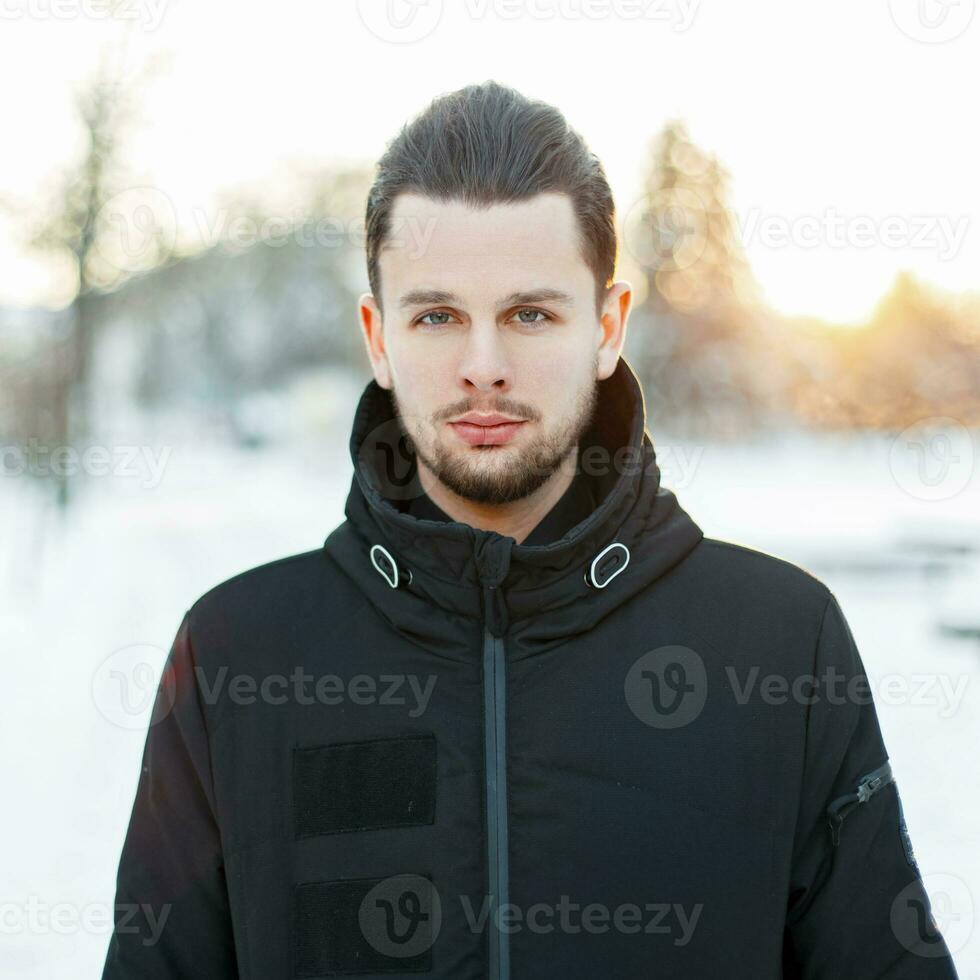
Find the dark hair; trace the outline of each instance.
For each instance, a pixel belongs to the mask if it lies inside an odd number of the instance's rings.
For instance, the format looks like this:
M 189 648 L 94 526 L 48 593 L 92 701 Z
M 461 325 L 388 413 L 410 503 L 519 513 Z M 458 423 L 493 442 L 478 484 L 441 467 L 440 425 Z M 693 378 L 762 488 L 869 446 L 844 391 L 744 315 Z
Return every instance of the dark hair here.
M 492 80 L 437 97 L 386 146 L 366 205 L 366 245 L 369 285 L 377 303 L 381 306 L 378 257 L 391 228 L 391 212 L 398 193 L 413 192 L 443 202 L 458 201 L 474 208 L 525 200 L 543 192 L 564 192 L 570 196 L 581 234 L 582 256 L 596 277 L 596 312 L 600 315 L 606 287 L 613 281 L 617 250 L 613 199 L 602 165 L 557 109 Z

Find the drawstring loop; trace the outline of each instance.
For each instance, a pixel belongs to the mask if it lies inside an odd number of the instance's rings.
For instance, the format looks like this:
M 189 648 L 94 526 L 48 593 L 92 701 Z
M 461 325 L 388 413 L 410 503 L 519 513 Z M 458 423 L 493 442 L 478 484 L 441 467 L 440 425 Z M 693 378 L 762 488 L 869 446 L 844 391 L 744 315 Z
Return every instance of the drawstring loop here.
M 401 570 L 390 552 L 380 544 L 374 544 L 370 550 L 370 557 L 371 563 L 393 589 L 398 588 L 404 575 L 408 576 L 404 584 L 410 585 L 412 581 L 412 573 L 410 569 Z M 389 567 L 382 567 L 379 560 L 385 563 Z
M 603 589 L 619 574 L 626 568 L 630 559 L 630 552 L 627 546 L 619 542 L 613 542 L 607 546 L 594 558 L 584 576 L 586 585 L 591 588 Z M 596 576 L 596 571 L 601 560 L 612 551 L 611 557 L 606 560 L 605 564 L 611 566 L 611 573 L 601 582 Z

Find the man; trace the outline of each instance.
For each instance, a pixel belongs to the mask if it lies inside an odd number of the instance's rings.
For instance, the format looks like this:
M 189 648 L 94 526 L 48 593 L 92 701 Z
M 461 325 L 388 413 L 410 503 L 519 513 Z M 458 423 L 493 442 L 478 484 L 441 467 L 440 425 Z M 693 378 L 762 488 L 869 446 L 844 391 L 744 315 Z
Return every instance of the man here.
M 168 661 L 118 874 L 117 923 L 103 978 L 333 977 L 542 978 L 955 978 L 956 972 L 930 912 L 858 651 L 836 598 L 818 579 L 788 562 L 706 536 L 661 483 L 639 383 L 621 354 L 631 302 L 629 283 L 613 280 L 616 250 L 612 199 L 601 166 L 556 110 L 490 82 L 439 98 L 387 148 L 367 205 L 369 294 L 361 298 L 360 319 L 374 376 L 356 406 L 350 445 L 354 474 L 343 521 L 319 549 L 251 569 L 211 589 L 187 610 Z

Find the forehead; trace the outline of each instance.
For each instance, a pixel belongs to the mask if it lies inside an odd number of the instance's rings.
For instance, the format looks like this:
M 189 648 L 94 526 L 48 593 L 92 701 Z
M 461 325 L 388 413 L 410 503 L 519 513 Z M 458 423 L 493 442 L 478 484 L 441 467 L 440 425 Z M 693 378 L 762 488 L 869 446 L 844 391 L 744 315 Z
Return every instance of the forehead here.
M 475 209 L 460 202 L 442 202 L 407 192 L 396 198 L 392 211 L 390 237 L 378 259 L 386 303 L 421 283 L 474 298 L 495 301 L 501 291 L 560 285 L 565 291 L 591 293 L 594 278 L 582 255 L 579 228 L 569 196 L 558 193 L 543 193 L 527 200 Z

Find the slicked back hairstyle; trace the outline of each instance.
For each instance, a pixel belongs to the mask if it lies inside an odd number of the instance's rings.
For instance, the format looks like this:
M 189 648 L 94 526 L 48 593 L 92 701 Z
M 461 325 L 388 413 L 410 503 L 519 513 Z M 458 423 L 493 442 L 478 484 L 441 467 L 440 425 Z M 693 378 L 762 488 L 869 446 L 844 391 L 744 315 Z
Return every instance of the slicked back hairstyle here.
M 523 201 L 543 192 L 563 192 L 570 197 L 579 228 L 581 253 L 596 280 L 595 300 L 596 316 L 600 316 L 606 288 L 614 281 L 617 247 L 613 198 L 602 165 L 557 109 L 492 80 L 440 96 L 405 126 L 388 145 L 378 164 L 366 211 L 366 249 L 370 289 L 383 314 L 378 257 L 391 231 L 391 216 L 396 197 L 402 193 L 415 193 L 444 203 L 459 202 L 474 208 Z

